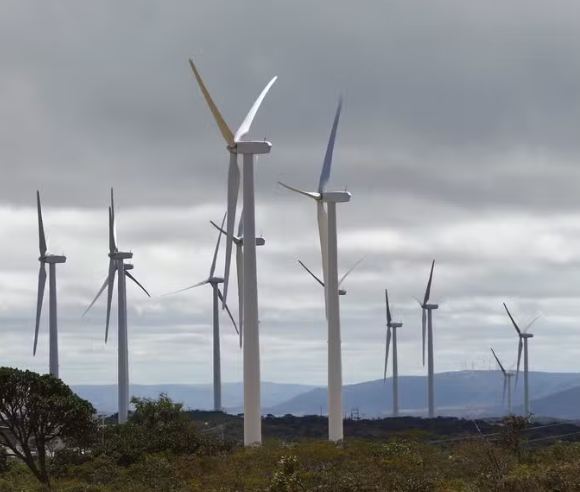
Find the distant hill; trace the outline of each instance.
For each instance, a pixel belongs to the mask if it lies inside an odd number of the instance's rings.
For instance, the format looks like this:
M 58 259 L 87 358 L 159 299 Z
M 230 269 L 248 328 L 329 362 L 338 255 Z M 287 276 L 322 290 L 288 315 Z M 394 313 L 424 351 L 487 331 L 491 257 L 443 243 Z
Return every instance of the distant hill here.
M 176 402 L 184 403 L 184 407 L 188 409 L 210 410 L 213 406 L 213 392 L 212 385 L 158 384 L 160 385 L 130 385 L 130 395 L 143 398 L 156 398 L 161 393 L 165 393 Z M 108 414 L 117 412 L 117 385 L 72 385 L 72 390 L 80 396 L 93 404 L 99 413 Z M 261 388 L 262 406 L 273 406 L 290 399 L 299 394 L 309 391 L 317 387 L 311 385 L 263 382 Z M 243 408 L 243 383 L 223 383 L 222 388 L 222 400 L 224 408 Z
M 558 392 L 536 399 L 530 400 L 530 410 L 534 416 L 547 416 L 559 419 L 580 419 L 580 385 L 575 387 Z M 523 405 L 518 405 L 514 410 L 520 413 L 523 411 Z
M 503 413 L 502 404 L 503 377 L 500 371 L 458 371 L 435 374 L 435 385 L 437 414 L 449 416 L 496 416 Z M 365 418 L 384 417 L 391 414 L 392 404 L 392 379 L 388 378 L 386 382 L 378 380 L 344 386 L 343 394 L 343 406 L 345 415 L 349 415 L 353 409 L 358 409 L 358 415 Z M 287 414 L 300 415 L 327 414 L 327 388 L 317 388 L 298 394 L 289 400 L 264 409 L 264 414 L 282 415 Z M 423 376 L 401 376 L 399 380 L 399 388 L 401 413 L 405 415 L 425 415 L 427 404 L 427 378 Z M 575 373 L 560 373 L 530 372 L 530 391 L 533 398 L 542 398 L 555 393 L 564 392 L 580 384 L 580 375 Z M 523 396 L 521 380 L 514 394 L 514 403 L 521 403 Z M 550 413 L 538 412 L 546 416 L 554 416 Z
M 503 375 L 498 371 L 456 371 L 436 374 L 435 379 L 437 415 L 445 416 L 477 418 L 494 417 L 506 413 L 502 403 Z M 530 372 L 531 408 L 535 416 L 567 419 L 580 417 L 580 374 L 565 373 Z M 262 382 L 262 403 L 263 415 L 312 415 L 327 414 L 327 388 L 310 385 Z M 345 415 L 357 415 L 362 418 L 383 418 L 391 415 L 392 403 L 392 379 L 388 378 L 385 383 L 382 379 L 344 386 L 343 397 Z M 184 403 L 185 409 L 211 410 L 213 403 L 212 385 L 161 384 L 157 385 L 131 385 L 131 396 L 156 398 L 160 393 L 167 393 L 174 401 Z M 423 376 L 401 376 L 399 382 L 401 415 L 416 416 L 425 416 L 427 404 L 427 378 Z M 117 409 L 117 385 L 78 385 L 71 388 L 80 396 L 92 402 L 100 413 L 113 414 Z M 224 409 L 231 414 L 243 413 L 243 383 L 224 383 L 222 391 Z M 523 386 L 521 380 L 514 395 L 514 410 L 521 412 L 520 405 L 523 399 Z

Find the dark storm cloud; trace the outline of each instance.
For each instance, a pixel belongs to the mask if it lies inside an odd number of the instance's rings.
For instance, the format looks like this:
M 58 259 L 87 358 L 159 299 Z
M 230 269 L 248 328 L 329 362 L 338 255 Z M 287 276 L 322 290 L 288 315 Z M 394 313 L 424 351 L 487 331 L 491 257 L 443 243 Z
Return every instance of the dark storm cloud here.
M 0 136 L 4 174 L 2 200 L 22 202 L 38 186 L 46 190 L 48 202 L 79 206 L 98 206 L 112 183 L 121 188 L 127 204 L 224 203 L 227 153 L 186 62 L 193 56 L 231 127 L 236 127 L 266 81 L 275 73 L 280 77 L 256 119 L 254 137 L 269 137 L 274 144 L 272 155 L 264 158 L 258 180 L 263 203 L 277 196 L 274 181 L 281 176 L 305 185 L 316 181 L 338 93 L 346 97 L 336 156 L 335 183 L 348 186 L 359 195 L 375 193 L 375 200 L 405 198 L 469 207 L 498 207 L 505 203 L 539 209 L 566 208 L 576 203 L 573 183 L 577 177 L 580 71 L 576 55 L 580 42 L 576 21 L 580 8 L 568 2 L 509 1 L 499 5 L 486 2 L 422 1 L 411 4 L 371 1 L 359 4 L 329 2 L 283 4 L 253 0 L 242 4 L 224 0 L 200 6 L 181 2 L 104 2 L 81 6 L 63 2 L 7 2 L 2 5 L 2 95 L 0 103 L 3 115 Z

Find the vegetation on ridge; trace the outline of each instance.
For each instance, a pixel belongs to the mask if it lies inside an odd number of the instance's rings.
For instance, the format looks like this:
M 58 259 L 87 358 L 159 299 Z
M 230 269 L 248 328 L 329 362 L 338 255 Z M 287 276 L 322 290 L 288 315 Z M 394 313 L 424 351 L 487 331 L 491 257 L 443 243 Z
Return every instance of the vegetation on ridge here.
M 48 482 L 19 460 L 0 453 L 0 492 L 32 491 L 93 492 L 123 491 L 128 492 L 244 491 L 285 492 L 377 492 L 382 491 L 415 492 L 488 491 L 493 492 L 580 491 L 580 442 L 555 442 L 553 438 L 574 439 L 580 437 L 580 427 L 564 424 L 537 425 L 522 417 L 510 416 L 499 423 L 449 419 L 420 419 L 406 418 L 369 421 L 345 420 L 346 441 L 338 444 L 326 442 L 326 419 L 318 416 L 303 417 L 263 418 L 264 446 L 243 449 L 238 440 L 240 418 L 215 412 L 185 412 L 182 407 L 163 394 L 157 399 L 133 399 L 135 409 L 127 424 L 96 426 L 91 405 L 77 397 L 60 381 L 52 377 L 2 368 L 0 372 L 0 411 L 3 419 L 9 418 L 3 410 L 15 394 L 23 395 L 38 408 L 68 408 L 82 408 L 83 426 L 76 428 L 52 456 L 48 451 L 48 441 L 33 441 L 36 448 L 44 442 L 47 447 L 34 456 L 35 466 L 40 466 L 40 456 L 44 455 Z M 18 423 L 10 422 L 14 428 L 32 428 L 32 422 L 21 412 Z M 50 419 L 37 420 L 51 423 L 52 429 L 60 429 L 59 416 L 53 412 Z M 45 390 L 55 388 L 56 397 Z

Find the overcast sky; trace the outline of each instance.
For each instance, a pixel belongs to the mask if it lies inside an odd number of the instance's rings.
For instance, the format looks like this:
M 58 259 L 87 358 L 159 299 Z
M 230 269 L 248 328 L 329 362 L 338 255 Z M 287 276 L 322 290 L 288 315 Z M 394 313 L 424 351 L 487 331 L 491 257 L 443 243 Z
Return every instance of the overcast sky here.
M 491 367 L 489 348 L 493 346 L 508 367 L 516 362 L 517 337 L 501 306 L 507 301 L 522 324 L 541 312 L 530 346 L 530 368 L 547 371 L 579 371 L 580 351 L 580 4 L 568 1 L 507 0 L 315 1 L 217 0 L 210 2 L 133 0 L 88 2 L 25 0 L 4 0 L 0 6 L 0 249 L 0 364 L 48 371 L 48 310 L 44 311 L 38 355 L 32 358 L 38 249 L 34 192 L 40 188 L 51 252 L 67 254 L 67 264 L 58 266 L 61 376 L 68 383 L 116 383 L 116 314 L 109 343 L 104 346 L 104 298 L 83 320 L 79 318 L 105 278 L 107 266 L 107 211 L 109 186 L 115 186 L 119 245 L 134 252 L 135 275 L 155 296 L 150 300 L 131 284 L 128 289 L 131 382 L 211 383 L 211 290 L 206 286 L 174 296 L 157 297 L 206 278 L 217 237 L 208 220 L 220 220 L 224 212 L 228 154 L 187 62 L 193 57 L 224 117 L 234 130 L 271 76 L 279 76 L 256 118 L 250 136 L 271 141 L 274 148 L 257 164 L 257 230 L 267 241 L 258 251 L 262 378 L 268 381 L 326 384 L 326 333 L 322 289 L 296 263 L 299 258 L 320 275 L 320 260 L 314 203 L 277 186 L 277 179 L 309 190 L 316 187 L 338 96 L 345 96 L 330 186 L 352 192 L 352 202 L 339 205 L 339 271 L 343 272 L 364 255 L 366 259 L 344 284 L 349 293 L 341 299 L 344 381 L 353 382 L 382 378 L 385 328 L 384 289 L 388 286 L 396 318 L 405 323 L 400 332 L 400 372 L 424 375 L 420 351 L 420 311 L 412 296 L 423 295 L 432 258 L 437 260 L 431 299 L 441 305 L 435 316 L 436 371 Z M 222 316 L 223 380 L 241 381 L 241 356 L 233 326 Z M 232 311 L 238 312 L 232 288 Z

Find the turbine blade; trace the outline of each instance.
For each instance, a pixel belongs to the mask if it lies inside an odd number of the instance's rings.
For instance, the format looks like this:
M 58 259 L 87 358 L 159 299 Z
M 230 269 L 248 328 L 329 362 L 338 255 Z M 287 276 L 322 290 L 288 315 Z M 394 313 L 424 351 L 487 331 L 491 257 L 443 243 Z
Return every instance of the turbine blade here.
M 342 97 L 339 97 L 339 100 L 334 120 L 329 139 L 321 173 L 319 181 L 318 191 L 321 195 L 325 190 L 330 177 L 333 152 L 335 143 L 338 124 L 339 122 L 342 105 Z
M 242 348 L 243 342 L 243 247 L 241 242 L 240 244 L 236 244 L 236 262 L 238 290 L 238 305 L 239 327 L 239 340 L 240 348 Z
M 243 236 L 243 209 L 242 207 L 240 219 L 238 224 L 237 235 L 240 240 Z M 256 157 L 257 159 L 257 156 Z
M 491 350 L 501 370 L 505 377 L 506 373 L 506 372 L 500 361 L 495 352 L 493 349 L 492 347 Z
M 274 76 L 262 91 L 254 103 L 240 126 L 237 131 L 234 137 L 234 141 L 237 142 L 244 136 L 249 132 L 251 125 L 256 114 L 266 95 L 274 83 L 277 79 L 277 76 Z
M 391 340 L 391 330 L 390 325 L 388 328 L 387 326 L 386 343 L 385 359 L 384 374 L 384 381 L 386 381 L 388 358 Z
M 315 279 L 323 288 L 325 284 L 310 270 L 308 269 L 302 261 L 298 260 L 298 263 Z
M 237 326 L 236 327 L 236 323 L 231 313 L 227 304 L 225 304 L 225 308 L 228 314 L 230 319 L 232 322 L 237 334 L 239 335 L 240 333 Z M 223 303 L 223 295 L 218 287 L 217 293 L 219 298 Z
M 235 141 L 234 136 L 222 116 L 210 95 L 193 61 L 190 59 L 189 61 L 200 88 L 216 122 L 223 137 L 229 146 L 232 147 L 235 145 Z
M 38 190 L 37 192 L 37 212 L 38 218 L 39 240 L 39 247 L 40 255 L 42 256 L 46 255 L 47 249 L 47 245 L 42 215 L 41 206 L 40 195 Z
M 125 272 L 126 276 L 130 279 L 141 288 L 148 297 L 152 297 L 151 296 L 149 293 L 139 281 L 127 270 L 125 270 Z
M 316 200 L 320 200 L 322 198 L 321 197 L 320 193 L 307 192 L 290 186 L 278 181 L 278 184 L 291 191 L 298 193 Z
M 230 152 L 230 159 L 228 177 L 227 214 L 227 229 L 226 252 L 224 272 L 224 288 L 223 293 L 224 301 L 221 308 L 225 307 L 228 291 L 231 260 L 236 214 L 237 205 L 240 181 L 240 172 L 237 161 L 237 154 Z
M 386 307 L 386 312 L 387 326 L 390 326 L 391 324 L 392 318 L 389 303 L 388 294 L 388 290 L 386 289 L 385 288 Z
M 111 203 L 110 205 L 112 212 L 113 220 L 115 217 L 114 198 L 114 190 L 112 186 L 110 192 Z
M 33 356 L 36 354 L 38 340 L 40 319 L 42 307 L 47 274 L 46 273 L 45 263 L 41 261 L 40 266 L 38 278 L 37 308 L 36 313 L 35 338 L 34 336 Z
M 517 324 L 516 323 L 505 303 L 503 303 L 505 309 L 514 327 L 519 335 L 521 335 L 521 331 Z
M 114 213 L 110 206 L 108 211 L 109 215 L 109 248 L 111 254 L 118 251 L 117 245 L 116 236 Z
M 425 358 L 426 338 L 426 310 L 422 308 L 422 348 L 423 366 L 425 366 Z
M 532 320 L 524 329 L 523 332 L 526 333 L 529 329 L 542 315 L 541 313 L 534 318 Z
M 218 235 L 218 238 L 214 252 L 212 263 L 210 269 L 209 278 L 213 277 L 215 272 L 217 257 L 221 239 L 221 231 Z M 227 211 L 222 220 L 221 226 L 219 229 L 220 231 L 223 230 L 224 224 L 226 219 Z
M 112 298 L 114 285 L 115 281 L 115 275 L 117 268 L 116 260 L 110 259 L 109 266 L 109 272 L 107 280 L 107 304 L 106 323 L 105 340 L 105 344 L 107 343 L 111 311 Z
M 427 286 L 425 293 L 423 304 L 427 304 L 429 300 L 432 282 L 435 259 L 434 261 L 433 259 L 430 274 Z
M 325 313 L 328 320 L 328 314 L 327 291 L 326 287 L 327 283 L 328 267 L 328 220 L 327 213 L 324 207 L 324 203 L 321 201 L 317 201 L 317 218 L 322 260 L 323 278 L 325 298 Z
M 207 279 L 187 287 L 179 290 L 168 293 L 162 295 L 162 297 L 165 296 L 171 295 L 186 291 L 200 286 L 209 283 L 209 279 Z
M 81 317 L 82 318 L 83 318 L 95 303 L 100 296 L 108 285 L 108 277 L 107 277 L 104 282 L 102 286 L 93 300 L 84 312 Z
M 523 346 L 523 341 L 521 337 L 520 336 L 518 347 L 518 355 L 517 364 L 516 377 L 515 386 L 517 389 L 517 384 L 519 375 L 520 365 L 522 352 Z
M 352 271 L 366 258 L 364 257 L 359 260 L 344 274 L 340 280 L 339 280 L 338 284 L 339 288 L 343 282 Z

